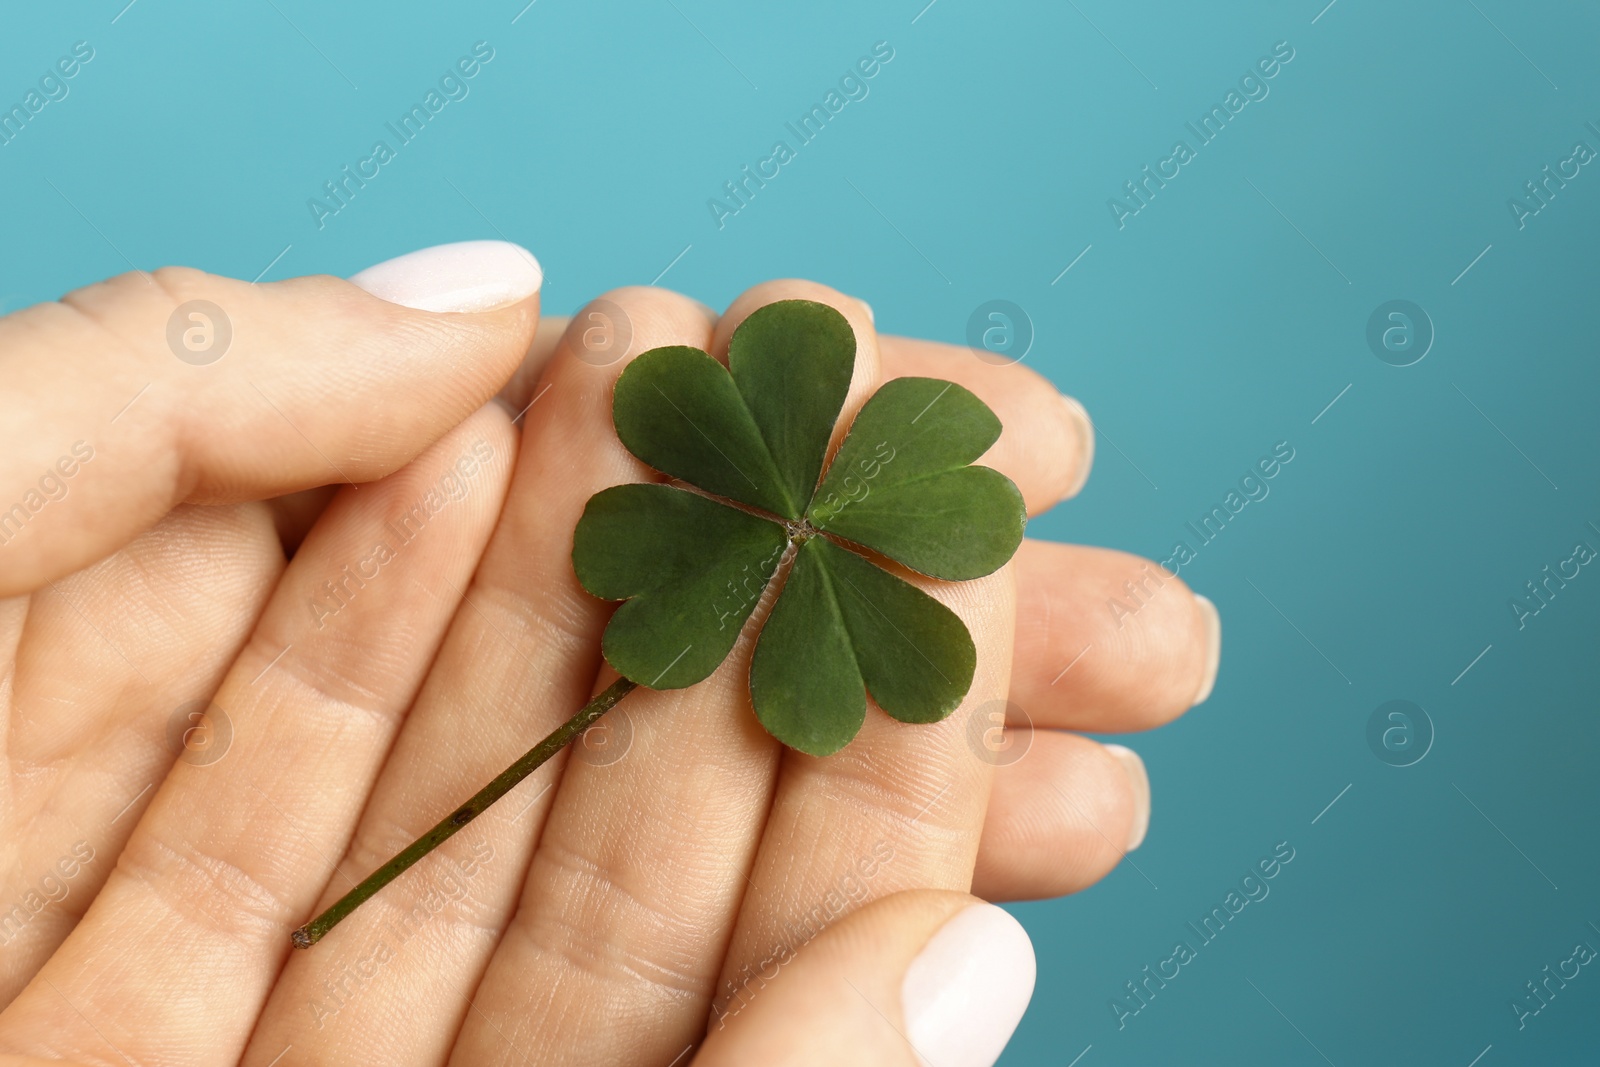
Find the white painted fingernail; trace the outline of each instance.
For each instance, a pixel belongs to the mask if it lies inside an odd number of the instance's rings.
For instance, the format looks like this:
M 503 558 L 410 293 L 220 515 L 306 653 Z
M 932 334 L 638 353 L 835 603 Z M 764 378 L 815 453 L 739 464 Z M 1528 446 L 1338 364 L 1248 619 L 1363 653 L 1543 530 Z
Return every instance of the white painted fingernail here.
M 1068 410 L 1068 418 L 1078 436 L 1080 444 L 1077 454 L 1077 470 L 1066 493 L 1069 497 L 1077 494 L 1087 482 L 1092 468 L 1095 449 L 1095 433 L 1093 425 L 1083 405 L 1072 397 L 1063 395 L 1062 399 Z
M 350 281 L 373 295 L 402 306 L 428 312 L 482 312 L 519 302 L 538 292 L 544 279 L 538 260 L 524 248 L 508 242 L 481 240 L 439 245 L 408 253 L 368 268 L 352 276 Z
M 1220 663 L 1222 632 L 1219 612 L 1211 600 L 1201 595 L 1195 593 L 1194 598 L 1200 608 L 1206 627 L 1206 658 L 1202 680 L 1192 704 L 1197 705 L 1205 701 L 1212 693 L 1218 673 Z
M 1147 833 L 1151 814 L 1151 795 L 1148 774 L 1142 759 L 1132 750 L 1124 746 L 1112 743 L 1104 746 L 1123 768 L 1131 783 L 1134 803 L 1134 816 L 1130 826 L 1126 851 L 1133 851 L 1141 845 Z
M 957 913 L 935 933 L 909 967 L 902 985 L 902 1007 L 908 1039 L 924 1067 L 993 1067 L 1029 1005 L 1035 982 L 1036 966 L 1030 939 L 1018 921 L 1000 907 L 976 902 Z

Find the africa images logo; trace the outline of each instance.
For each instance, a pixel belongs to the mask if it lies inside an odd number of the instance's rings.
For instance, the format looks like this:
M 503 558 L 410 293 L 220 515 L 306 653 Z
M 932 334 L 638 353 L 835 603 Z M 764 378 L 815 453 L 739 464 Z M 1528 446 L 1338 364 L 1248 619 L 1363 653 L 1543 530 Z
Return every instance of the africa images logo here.
M 739 214 L 769 182 L 777 178 L 783 168 L 798 157 L 799 150 L 818 137 L 831 119 L 840 114 L 850 102 L 864 101 L 870 93 L 869 81 L 880 73 L 883 67 L 894 59 L 895 51 L 888 41 L 881 40 L 873 44 L 870 55 L 863 56 L 838 79 L 837 88 L 829 88 L 819 103 L 815 103 L 795 121 L 785 122 L 785 130 L 795 138 L 792 146 L 787 138 L 775 141 L 768 155 L 758 160 L 753 169 L 749 164 L 743 165 L 737 178 L 724 182 L 723 190 L 726 200 L 715 197 L 708 199 L 707 207 L 718 230 L 725 228 L 727 219 Z
M 1168 182 L 1180 176 L 1182 168 L 1198 158 L 1199 150 L 1212 142 L 1249 103 L 1264 101 L 1270 93 L 1269 83 L 1295 58 L 1296 52 L 1286 39 L 1274 44 L 1270 55 L 1262 57 L 1238 79 L 1237 89 L 1229 88 L 1220 104 L 1215 104 L 1195 121 L 1186 122 L 1185 126 L 1196 142 L 1193 146 L 1185 139 L 1175 141 L 1168 156 L 1157 161 L 1154 168 L 1145 164 L 1137 178 L 1123 183 L 1126 200 L 1111 196 L 1106 203 L 1118 231 L 1125 228 L 1126 220 L 1140 213 Z
M 0 146 L 7 146 L 20 135 L 31 121 L 43 112 L 49 104 L 64 101 L 70 93 L 69 81 L 80 73 L 81 69 L 95 58 L 95 49 L 86 41 L 80 40 L 73 45 L 69 55 L 63 55 L 37 79 L 37 88 L 28 88 L 18 102 L 8 106 L 0 103 Z
M 375 141 L 368 155 L 358 160 L 353 169 L 346 163 L 334 178 L 325 182 L 323 188 L 324 198 L 310 197 L 306 205 L 318 230 L 325 228 L 327 220 L 344 210 L 369 181 L 376 179 L 384 167 L 397 157 L 399 150 L 421 135 L 428 123 L 442 112 L 450 102 L 464 101 L 470 93 L 470 83 L 495 56 L 495 49 L 485 41 L 479 41 L 472 46 L 471 55 L 463 55 L 439 77 L 436 88 L 430 87 L 419 102 L 415 103 L 395 120 L 383 125 L 395 140 L 392 146 L 386 138 Z
M 1176 981 L 1187 967 L 1197 960 L 1201 951 L 1215 941 L 1250 904 L 1263 902 L 1271 892 L 1270 882 L 1296 857 L 1296 851 L 1288 841 L 1281 841 L 1274 846 L 1272 854 L 1262 858 L 1246 870 L 1235 888 L 1229 888 L 1220 905 L 1214 905 L 1195 922 L 1186 922 L 1186 934 L 1174 943 L 1170 954 L 1152 966 L 1146 964 L 1137 978 L 1124 982 L 1124 992 L 1110 998 L 1109 1007 L 1121 1031 L 1126 1028 L 1127 1020 L 1142 1013 L 1170 983 Z

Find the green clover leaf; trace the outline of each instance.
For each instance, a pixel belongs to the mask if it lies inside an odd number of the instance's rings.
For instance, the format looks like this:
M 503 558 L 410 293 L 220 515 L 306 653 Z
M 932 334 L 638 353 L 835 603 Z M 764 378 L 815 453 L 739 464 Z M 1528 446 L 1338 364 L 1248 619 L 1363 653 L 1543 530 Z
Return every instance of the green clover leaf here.
M 945 606 L 874 560 L 869 551 L 935 579 L 964 580 L 985 576 L 1007 563 L 1021 542 L 1025 517 L 1021 494 L 1003 474 L 972 463 L 999 438 L 1001 423 L 978 398 L 954 383 L 922 378 L 893 379 L 866 401 L 824 473 L 827 451 L 851 381 L 856 355 L 854 332 L 841 314 L 824 304 L 795 300 L 767 305 L 751 314 L 732 336 L 727 368 L 699 349 L 666 346 L 643 353 L 619 376 L 613 399 L 613 422 L 623 444 L 647 465 L 700 491 L 660 483 L 616 485 L 591 496 L 574 533 L 573 564 L 583 587 L 599 598 L 622 601 L 603 634 L 602 652 L 621 677 L 407 847 L 290 935 L 294 948 L 309 949 L 364 902 L 496 803 L 637 687 L 682 688 L 703 680 L 723 662 L 771 582 L 788 572 L 757 640 L 750 671 L 751 702 L 766 730 L 792 748 L 820 757 L 839 751 L 864 722 L 867 692 L 890 716 L 907 723 L 939 722 L 958 707 L 973 679 L 977 652 L 963 621 Z
M 971 635 L 953 611 L 867 556 L 865 549 L 932 578 L 961 581 L 988 575 L 1009 561 L 1020 543 L 1026 518 L 1021 494 L 1004 474 L 972 463 L 998 439 L 1002 424 L 980 399 L 955 383 L 923 378 L 890 380 L 864 404 L 825 473 L 824 461 L 851 380 L 856 352 L 854 333 L 840 312 L 820 303 L 790 299 L 753 312 L 732 335 L 727 368 L 699 349 L 667 346 L 640 354 L 616 382 L 612 418 L 622 444 L 649 466 L 702 492 L 660 483 L 615 486 L 592 496 L 574 534 L 573 564 L 580 581 L 593 596 L 624 601 L 605 630 L 601 651 L 621 676 L 654 689 L 682 688 L 700 682 L 722 663 L 769 584 L 789 561 L 788 575 L 757 640 L 750 672 L 751 702 L 765 729 L 788 746 L 820 757 L 850 742 L 864 721 L 867 692 L 885 712 L 905 723 L 937 723 L 957 708 L 970 686 L 977 659 Z

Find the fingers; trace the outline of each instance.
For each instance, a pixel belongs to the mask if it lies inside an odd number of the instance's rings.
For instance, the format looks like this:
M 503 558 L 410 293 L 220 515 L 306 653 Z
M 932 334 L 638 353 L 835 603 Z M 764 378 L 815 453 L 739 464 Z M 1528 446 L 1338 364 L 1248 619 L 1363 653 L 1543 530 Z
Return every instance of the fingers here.
M 897 893 L 866 906 L 785 955 L 768 960 L 747 994 L 745 1009 L 711 1031 L 694 1062 L 695 1067 L 727 1067 L 829 1064 L 847 1067 L 992 1067 L 1020 1021 L 1033 991 L 1036 969 L 1031 943 L 1019 923 L 1002 909 L 957 892 L 916 891 Z
M 1094 452 L 1094 430 L 1081 404 L 1062 394 L 1045 377 L 1020 364 L 996 365 L 977 360 L 967 348 L 911 338 L 883 335 L 878 338 L 883 381 L 912 375 L 952 380 L 974 392 L 998 415 L 1005 428 L 1000 438 L 980 462 L 1006 473 L 1021 489 L 1030 514 L 1038 514 L 1079 492 L 1090 474 Z M 533 400 L 544 364 L 572 320 L 545 315 L 527 357 L 499 395 L 514 415 Z M 614 309 L 592 306 L 582 311 L 581 330 L 569 343 L 596 363 L 622 357 L 615 340 L 627 328 L 616 325 Z M 631 344 L 629 355 L 643 350 L 638 343 Z M 718 320 L 715 314 L 703 309 L 713 324 Z
M 977 648 L 977 669 L 963 706 L 935 725 L 906 725 L 869 706 L 865 724 L 848 747 L 822 759 L 785 751 L 777 788 L 718 987 L 714 1020 L 734 1011 L 762 963 L 859 904 L 907 887 L 968 888 L 988 795 L 991 768 L 968 743 L 968 720 L 977 707 L 1007 692 L 1015 614 L 1010 566 L 984 578 L 963 582 L 914 581 L 949 607 L 965 622 Z M 808 283 L 781 282 L 757 288 L 733 304 L 719 329 L 719 338 L 758 304 L 793 296 L 827 300 L 853 319 L 858 336 L 871 336 L 858 302 Z M 876 347 L 860 352 L 842 426 L 882 379 Z
M 513 437 L 501 409 L 487 405 L 397 474 L 362 489 L 346 489 L 325 514 L 281 579 L 243 655 L 235 663 L 213 701 L 232 726 L 232 748 L 209 765 L 179 763 L 158 790 L 100 894 L 68 940 L 0 1020 L 0 1048 L 87 1060 L 166 1061 L 177 1048 L 193 1063 L 235 1063 L 289 949 L 288 932 L 307 918 L 356 822 L 381 762 L 435 652 L 501 506 Z
M 1191 592 L 1185 583 L 1151 561 L 1112 550 L 1025 540 L 1014 563 L 1018 576 L 1018 626 L 1010 700 L 1037 726 L 1101 732 L 1144 730 L 1166 723 L 1209 696 L 1218 670 L 1221 646 L 1221 619 L 1210 601 Z
M 985 899 L 1001 901 L 1051 898 L 1082 890 L 1106 875 L 1143 841 L 1149 824 L 1151 805 L 1149 778 L 1138 755 L 1123 746 L 1101 744 L 1073 734 L 1023 728 L 1013 731 L 1007 761 L 997 767 L 971 891 Z
M 0 320 L 0 391 L 9 402 L 0 441 L 0 596 L 24 592 L 107 555 L 181 501 L 216 503 L 273 496 L 332 482 L 370 480 L 395 470 L 489 399 L 517 367 L 533 335 L 541 273 L 526 251 L 498 242 L 469 242 L 416 252 L 363 272 L 350 282 L 323 276 L 255 285 L 180 268 L 125 275 Z M 60 388 L 65 373 L 76 387 Z
M 621 743 L 630 723 L 638 751 L 618 765 L 586 768 L 601 773 L 569 807 L 565 829 L 544 829 L 544 839 L 563 841 L 524 883 L 531 855 L 558 793 L 564 799 L 586 749 L 557 757 L 431 856 L 360 908 L 311 951 L 293 955 L 256 1030 L 246 1063 L 268 1065 L 291 1043 L 298 1054 L 329 1065 L 442 1061 L 456 1041 L 461 1063 L 571 1062 L 572 1048 L 625 1050 L 636 1036 L 622 1007 L 631 974 L 615 964 L 632 951 L 640 962 L 667 948 L 646 917 L 671 879 L 672 841 L 658 835 L 649 854 L 625 831 L 640 822 L 641 807 L 673 803 L 674 795 L 653 776 L 681 765 L 643 734 L 675 713 L 640 689 L 596 728 Z M 619 443 L 610 420 L 612 383 L 627 361 L 591 362 L 576 331 L 580 316 L 550 356 L 530 397 L 515 478 L 493 537 L 420 695 L 365 811 L 342 868 L 360 877 L 386 860 L 573 713 L 594 691 L 602 630 L 612 607 L 582 590 L 571 564 L 573 530 L 591 494 L 612 485 L 652 477 Z M 707 345 L 710 327 L 694 304 L 661 289 L 633 288 L 605 295 L 632 322 L 632 355 L 658 345 Z M 624 783 L 612 830 L 598 819 L 584 827 L 595 792 L 605 783 Z M 324 904 L 347 888 L 330 884 Z
M 209 736 L 200 731 L 201 713 L 243 644 L 284 567 L 265 509 L 259 503 L 219 507 L 181 506 L 111 556 L 32 595 L 4 601 L 0 614 L 0 647 L 9 670 L 0 708 L 11 724 L 0 746 L 10 772 L 4 808 L 9 864 L 0 881 L 0 900 L 25 902 L 0 914 L 0 1006 L 10 1002 L 70 931 L 104 882 L 124 844 L 175 758 L 205 760 Z
M 702 1033 L 716 977 L 776 772 L 776 744 L 760 729 L 746 699 L 749 636 L 709 679 L 685 690 L 636 690 L 600 724 L 608 747 L 576 751 L 567 760 L 515 914 L 481 983 L 455 1045 L 452 1062 L 464 1064 L 529 1063 L 666 1064 Z M 595 366 L 584 358 L 583 332 L 594 327 L 587 308 L 576 317 L 549 376 L 551 409 L 541 399 L 530 412 L 551 422 L 530 424 L 524 463 L 507 509 L 517 554 L 504 565 L 522 600 L 545 616 L 570 620 L 574 637 L 560 653 L 570 660 L 580 648 L 591 672 L 609 607 L 580 590 L 570 563 L 573 528 L 591 493 L 620 482 L 658 479 L 620 445 L 610 419 L 611 386 L 626 360 Z M 652 289 L 630 289 L 596 302 L 622 311 L 632 323 L 630 354 L 673 343 L 716 350 L 703 309 L 684 298 Z M 562 719 L 588 695 L 570 690 L 560 701 Z M 485 569 L 500 559 L 492 550 Z
M 284 555 L 291 558 L 317 519 L 338 492 L 338 485 L 325 485 L 277 497 L 266 502 Z
M 498 399 L 514 418 L 525 415 L 526 410 L 541 386 L 544 370 L 567 331 L 571 317 L 541 315 L 533 340 L 523 360 L 497 395 Z
M 1210 695 L 1220 660 L 1220 618 L 1211 602 L 1190 592 L 1182 581 L 1150 561 L 1115 551 L 1025 540 L 1015 562 L 1018 576 L 1018 624 L 1009 701 L 1006 707 L 1004 740 L 997 743 L 991 728 L 977 734 L 998 767 L 973 883 L 974 892 L 994 900 L 1035 899 L 1079 891 L 1105 875 L 1144 839 L 1151 811 L 1149 780 L 1141 760 L 1131 750 L 1057 732 L 1057 728 L 1112 732 L 1148 729 L 1170 720 Z
M 994 411 L 1005 427 L 999 439 L 980 462 L 1007 474 L 1020 488 L 1032 516 L 1077 493 L 1088 478 L 1094 455 L 1094 430 L 1081 404 L 1062 394 L 1047 379 L 1021 364 L 994 365 L 977 359 L 968 348 L 894 336 L 882 336 L 880 344 L 884 380 L 907 376 L 933 377 L 953 381 L 972 391 Z

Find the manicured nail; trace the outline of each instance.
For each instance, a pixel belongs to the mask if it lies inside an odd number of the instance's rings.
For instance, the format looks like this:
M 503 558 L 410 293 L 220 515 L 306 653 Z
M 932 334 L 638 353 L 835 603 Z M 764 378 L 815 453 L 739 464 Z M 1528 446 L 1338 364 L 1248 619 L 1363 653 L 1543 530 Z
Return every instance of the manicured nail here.
M 1019 922 L 1001 908 L 987 903 L 974 903 L 952 916 L 932 937 L 911 964 L 902 983 L 902 1007 L 908 1039 L 924 1067 L 993 1067 L 1020 1021 L 1032 995 L 1037 971 L 1031 942 Z
M 1147 833 L 1151 812 L 1151 795 L 1148 774 L 1142 759 L 1132 749 L 1116 744 L 1105 744 L 1105 748 L 1119 763 L 1130 780 L 1134 801 L 1134 817 L 1130 826 L 1128 841 L 1125 851 L 1133 851 L 1141 845 Z
M 373 295 L 402 306 L 427 312 L 480 312 L 506 306 L 528 298 L 539 291 L 544 278 L 539 263 L 529 251 L 509 242 L 482 240 L 439 245 L 408 253 L 368 268 L 352 276 L 349 280 Z
M 1086 484 L 1092 467 L 1095 449 L 1095 433 L 1093 424 L 1082 404 L 1072 397 L 1063 395 L 1062 399 L 1069 412 L 1069 418 L 1078 436 L 1080 444 L 1077 455 L 1078 468 L 1066 495 L 1071 496 L 1076 495 Z
M 1219 669 L 1222 637 L 1220 616 L 1213 602 L 1201 595 L 1195 594 L 1194 598 L 1200 608 L 1206 627 L 1206 659 L 1202 680 L 1192 704 L 1197 705 L 1205 701 L 1212 693 Z

